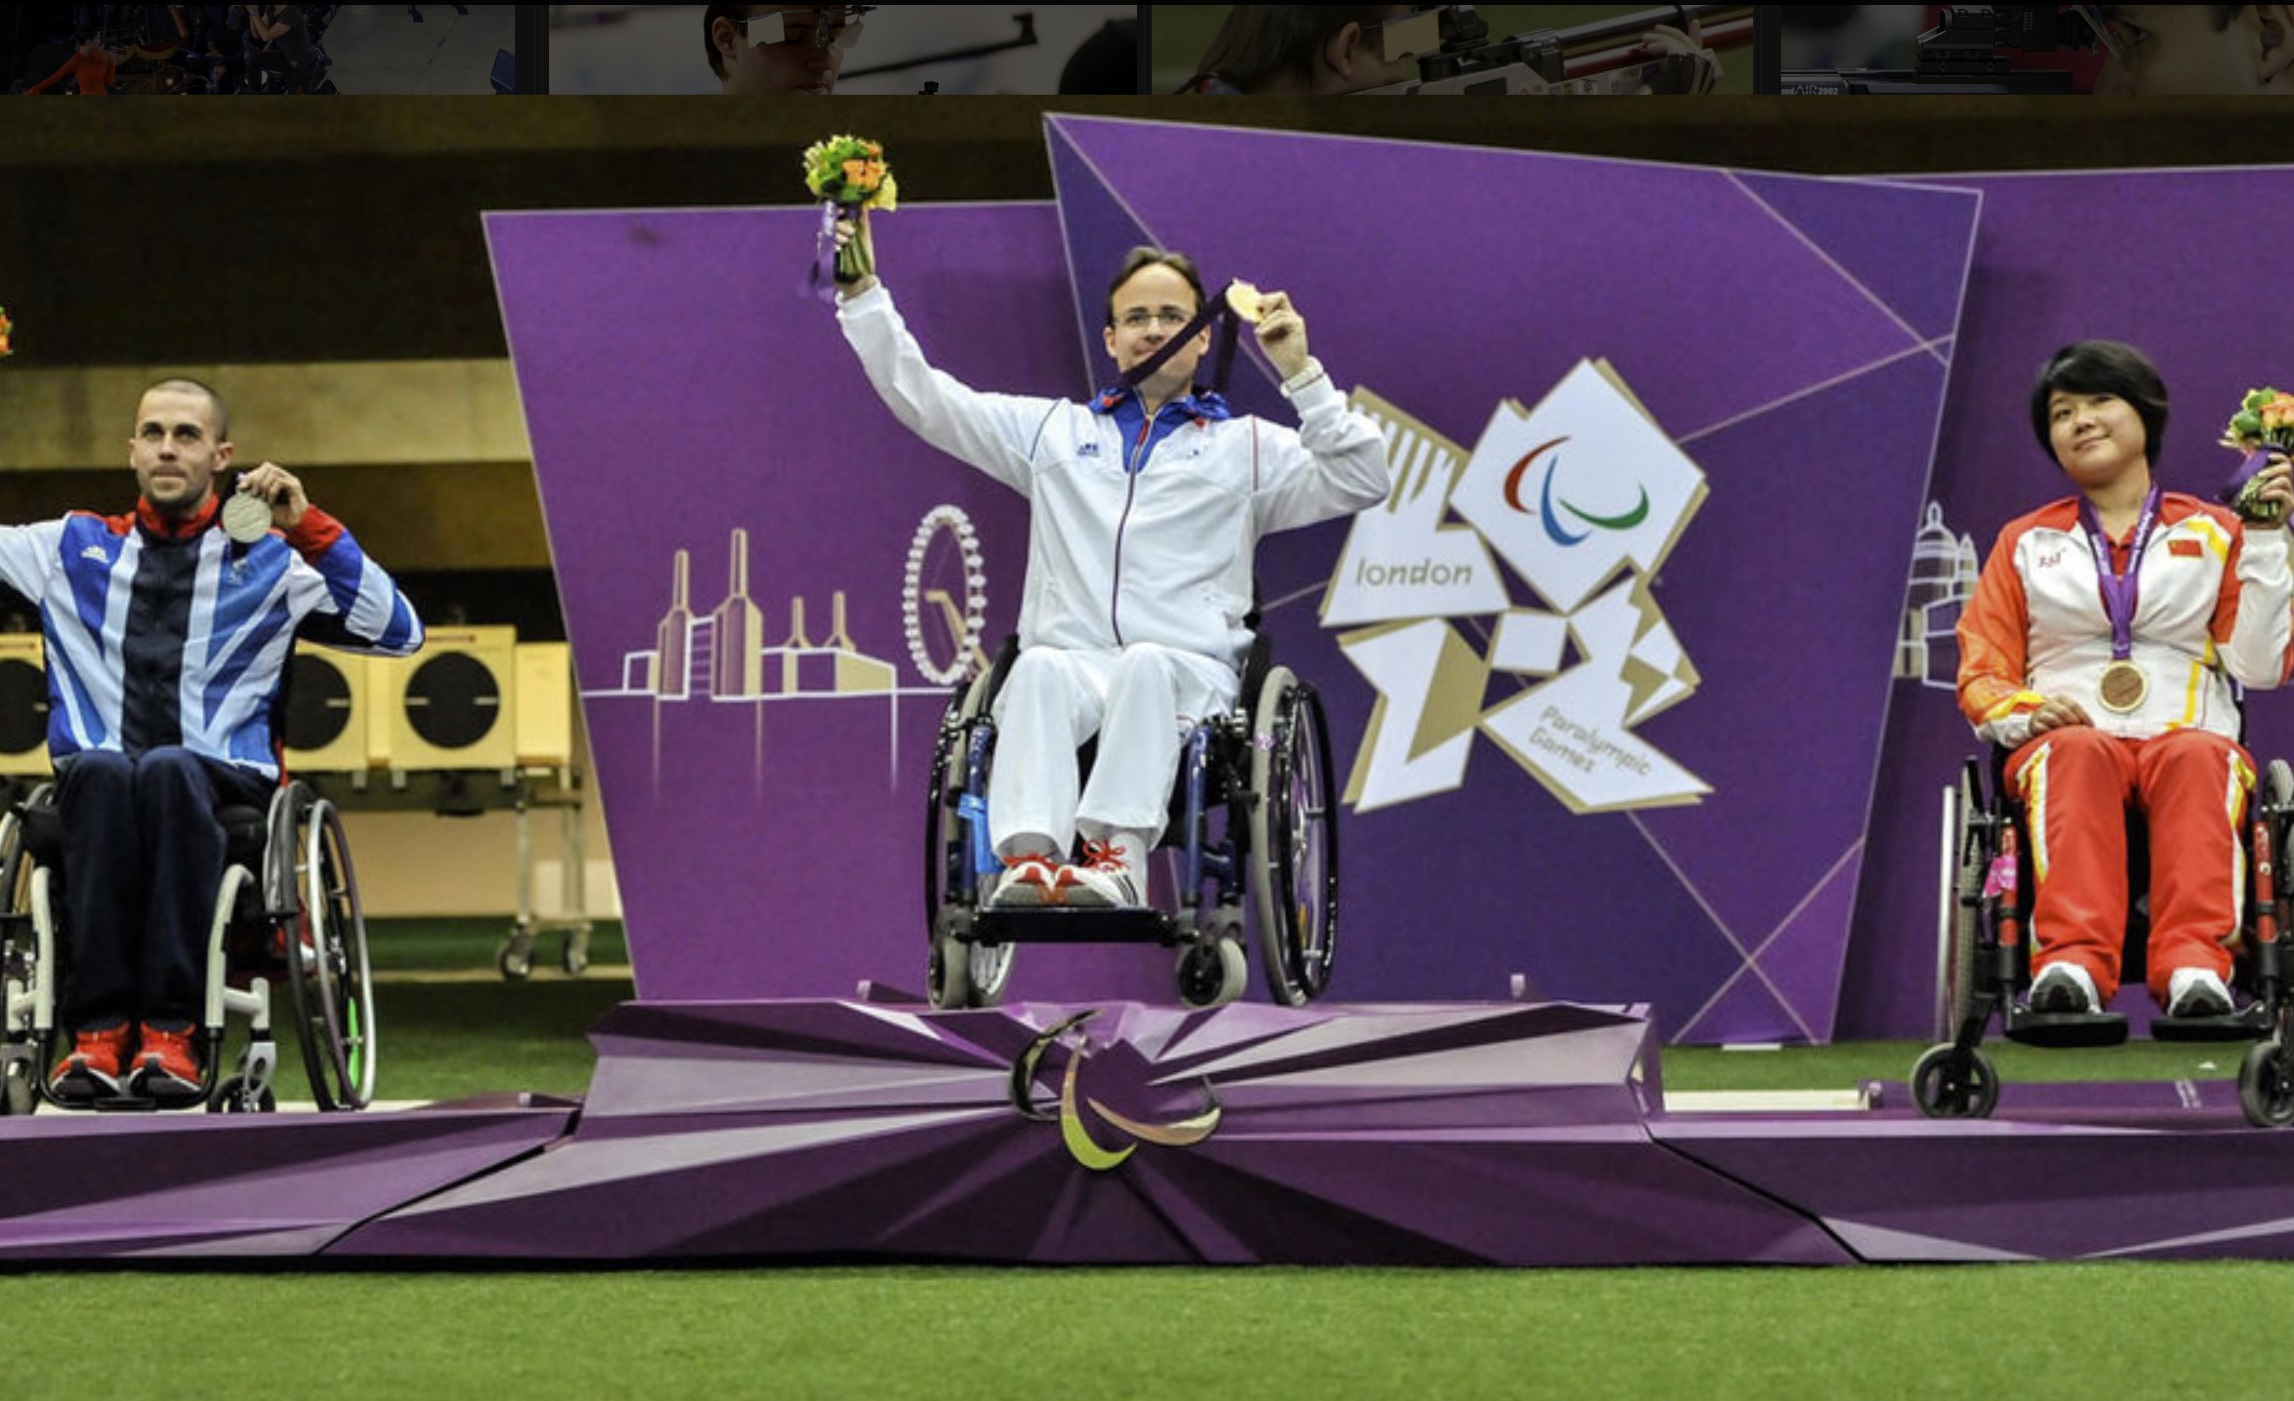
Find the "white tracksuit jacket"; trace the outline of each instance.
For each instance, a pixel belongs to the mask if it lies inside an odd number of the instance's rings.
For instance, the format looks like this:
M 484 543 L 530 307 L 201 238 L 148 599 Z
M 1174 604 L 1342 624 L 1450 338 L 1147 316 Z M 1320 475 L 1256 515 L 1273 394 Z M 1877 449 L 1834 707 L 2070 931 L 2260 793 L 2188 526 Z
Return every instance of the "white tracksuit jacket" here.
M 1150 425 L 1130 406 L 1130 432 L 1118 423 L 1118 407 L 1136 398 L 1127 391 L 1087 403 L 975 391 L 929 365 L 882 285 L 838 303 L 838 319 L 872 383 L 897 418 L 926 441 L 1016 489 L 1032 503 L 1028 570 L 1019 624 L 1021 645 L 1104 650 L 1147 641 L 1207 656 L 1238 670 L 1250 641 L 1242 620 L 1252 604 L 1252 557 L 1258 537 L 1365 509 L 1386 499 L 1390 480 L 1382 434 L 1372 419 L 1352 411 L 1327 375 L 1317 375 L 1289 395 L 1302 420 L 1297 431 L 1248 416 L 1232 417 L 1213 394 L 1175 401 Z

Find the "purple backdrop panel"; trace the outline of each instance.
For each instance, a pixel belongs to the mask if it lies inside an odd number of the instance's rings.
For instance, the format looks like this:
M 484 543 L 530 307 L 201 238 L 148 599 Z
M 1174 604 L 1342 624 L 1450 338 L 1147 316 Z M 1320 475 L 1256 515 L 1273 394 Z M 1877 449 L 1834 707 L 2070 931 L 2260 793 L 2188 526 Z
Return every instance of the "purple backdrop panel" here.
M 1691 783 L 1638 802 L 1592 803 L 1508 756 L 1492 717 L 1511 700 L 1539 708 L 1589 648 L 1591 604 L 1556 598 L 1507 555 L 1509 606 L 1556 640 L 1565 620 L 1575 649 L 1507 674 L 1489 605 L 1381 615 L 1388 627 L 1445 618 L 1456 630 L 1449 652 L 1419 651 L 1374 679 L 1330 613 L 1334 582 L 1368 578 L 1396 557 L 1358 547 L 1344 524 L 1274 538 L 1260 557 L 1278 655 L 1326 694 L 1344 779 L 1371 767 L 1369 744 L 1418 759 L 1453 744 L 1456 770 L 1401 801 L 1348 803 L 1344 988 L 1399 998 L 1475 996 L 1524 971 L 1544 994 L 1591 1001 L 1651 1000 L 1669 1038 L 1825 1040 L 1831 1035 L 1903 610 L 1904 526 L 1919 519 L 1979 201 L 1971 193 L 1521 153 L 1053 116 L 1051 150 L 1079 306 L 1126 244 L 1144 239 L 1191 251 L 1214 287 L 1234 275 L 1294 293 L 1320 356 L 1344 385 L 1361 385 L 1464 454 L 1506 399 L 1537 405 L 1587 357 L 1601 356 L 1700 475 L 1703 493 L 1656 559 L 1610 576 L 1639 584 L 1640 628 L 1665 645 L 1624 665 L 1637 697 L 1672 686 L 1623 736 L 1688 771 Z M 1237 200 L 1228 181 L 1170 179 L 1171 170 L 1281 171 L 1280 198 Z M 1269 372 L 1250 360 L 1233 388 L 1237 403 L 1279 418 Z M 1438 521 L 1452 534 L 1466 529 L 1468 465 Z M 1396 513 L 1423 490 L 1397 451 Z M 1634 464 L 1622 455 L 1604 466 L 1628 503 Z
M 513 1110 L 429 1110 L 347 1116 L 293 1115 L 244 1117 L 54 1114 L 0 1121 L 0 1156 L 8 1189 L 0 1202 L 0 1258 L 27 1260 L 182 1257 L 298 1257 L 318 1254 L 359 1221 L 499 1167 L 561 1136 L 572 1116 L 562 1108 Z
M 1061 205 L 905 209 L 878 224 L 878 253 L 917 335 L 940 367 L 979 387 L 1075 396 L 1109 370 L 1094 330 L 1108 267 L 1142 238 L 1191 249 L 1215 285 L 1232 272 L 1293 290 L 1333 371 L 1462 453 L 1590 397 L 1672 473 L 1672 497 L 1655 517 L 1638 456 L 1588 457 L 1576 489 L 1620 497 L 1583 518 L 1644 538 L 1559 590 L 1502 533 L 1534 517 L 1508 481 L 1512 525 L 1473 519 L 1463 495 L 1431 498 L 1442 534 L 1483 530 L 1505 551 L 1510 604 L 1417 617 L 1453 632 L 1438 669 L 1406 647 L 1372 662 L 1397 614 L 1325 626 L 1315 612 L 1336 574 L 1388 569 L 1341 522 L 1269 541 L 1260 568 L 1279 657 L 1325 692 L 1343 782 L 1426 745 L 1472 754 L 1471 771 L 1408 797 L 1350 804 L 1342 996 L 1486 997 L 1523 971 L 1547 994 L 1591 1001 L 1653 1000 L 1668 1032 L 1693 1040 L 1828 1037 L 1902 598 L 1894 545 L 1922 497 L 1975 197 L 1961 193 L 1475 150 L 1057 118 L 1049 130 Z M 645 998 L 843 996 L 862 978 L 921 982 L 924 931 L 917 849 L 932 726 L 966 642 L 1009 630 L 1023 561 L 1024 503 L 905 434 L 870 393 L 824 308 L 798 288 L 817 226 L 811 210 L 489 215 L 488 227 Z M 1026 948 L 1012 995 L 1044 999 L 1171 996 L 1169 956 L 1150 949 Z M 1588 801 L 1533 760 L 1554 742 L 1541 715 L 1562 716 L 1595 752 L 1677 776 L 1625 800 Z M 1238 202 L 1169 171 L 1225 166 L 1284 170 L 1282 200 Z M 1810 490 L 1807 456 L 1854 424 L 1853 490 Z M 1287 419 L 1263 366 L 1246 359 L 1234 392 L 1242 406 Z M 1823 718 L 1791 732 L 1789 762 L 1742 736 L 1774 733 L 1783 714 Z
M 875 398 L 825 307 L 801 286 L 818 222 L 813 210 L 490 214 L 486 223 L 527 418 L 640 990 L 645 997 L 848 995 L 863 976 L 923 984 L 925 951 L 920 838 L 931 749 L 970 594 L 985 593 L 972 621 L 990 650 L 1016 622 L 1026 503 L 906 433 Z M 881 221 L 882 264 L 913 327 L 944 369 L 972 383 L 1018 392 L 1079 393 L 1072 343 L 1057 335 L 1069 307 L 1055 217 L 1049 206 L 905 208 Z M 1168 993 L 1169 956 L 1152 949 L 1027 949 L 1014 975 L 1014 992 L 1040 996 Z
M 573 1138 L 546 1154 L 368 1224 L 338 1254 L 581 1259 L 858 1256 L 1053 1263 L 1547 1264 L 1749 1260 L 1835 1264 L 1851 1258 L 1802 1216 L 1652 1144 L 1642 1124 L 1655 1043 L 1637 1012 L 1559 1005 L 1400 1005 L 1295 1010 L 1237 1005 L 1201 1013 L 1139 1004 L 1085 1007 L 1045 1004 L 954 1014 L 866 1004 L 776 1002 L 733 1005 L 641 1004 L 614 1012 L 597 1028 L 600 1073 Z
M 2033 437 L 2027 412 L 2030 387 L 2046 357 L 2065 342 L 2096 336 L 2139 346 L 2159 367 L 2174 402 L 2164 445 L 2154 463 L 2165 487 L 2211 498 L 2238 461 L 2214 442 L 2246 389 L 2294 380 L 2294 363 L 2279 318 L 2263 314 L 2248 226 L 2277 227 L 2294 216 L 2294 172 L 2279 168 L 1955 176 L 1948 183 L 1980 191 L 1985 204 L 1938 446 L 1930 506 L 1916 542 L 1903 663 L 1898 669 L 1841 1007 L 1842 1036 L 1915 1036 L 1935 1033 L 1941 793 L 1977 746 L 1953 699 L 1957 652 L 1950 630 L 1978 568 L 2005 522 L 2070 490 L 2050 454 Z M 2294 752 L 2294 709 L 2282 692 L 2249 697 L 2246 743 L 2259 761 Z M 2237 219 L 2194 217 L 2192 211 L 2238 209 Z M 2148 1001 L 2137 987 L 2122 1002 Z M 2107 239 L 2073 234 L 2107 228 Z

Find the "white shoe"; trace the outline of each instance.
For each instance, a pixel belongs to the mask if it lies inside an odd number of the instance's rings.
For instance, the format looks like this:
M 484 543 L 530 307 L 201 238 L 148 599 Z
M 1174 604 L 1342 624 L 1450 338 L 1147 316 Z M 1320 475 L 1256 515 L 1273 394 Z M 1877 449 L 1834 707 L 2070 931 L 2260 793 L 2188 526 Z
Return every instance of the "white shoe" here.
M 1055 880 L 1058 901 L 1069 906 L 1128 909 L 1144 907 L 1139 883 L 1125 859 L 1128 848 L 1110 843 L 1085 840 L 1083 864 L 1060 867 Z
M 2100 999 L 2091 975 L 2080 965 L 2067 961 L 2059 961 L 2045 966 L 2032 984 L 2028 1001 L 2029 1010 L 2035 1013 L 2060 1015 L 2095 1014 L 2100 1011 Z
M 1030 854 L 1003 858 L 1006 867 L 986 902 L 991 909 L 1034 908 L 1057 902 L 1056 878 L 1061 869 L 1049 854 Z
M 2172 1018 L 2197 1018 L 2227 1016 L 2235 1009 L 2229 991 L 2219 976 L 2209 969 L 2187 967 L 2173 970 L 2170 976 L 2166 1015 Z

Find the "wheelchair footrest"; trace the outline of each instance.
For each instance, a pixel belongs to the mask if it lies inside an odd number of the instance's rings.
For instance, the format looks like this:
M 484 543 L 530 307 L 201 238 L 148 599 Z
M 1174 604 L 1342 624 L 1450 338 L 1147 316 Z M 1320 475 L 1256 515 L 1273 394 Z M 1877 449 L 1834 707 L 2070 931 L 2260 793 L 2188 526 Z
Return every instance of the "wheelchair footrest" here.
M 2240 1011 L 2225 1015 L 2209 1017 L 2175 1018 L 2162 1015 L 2152 1020 L 2150 1034 L 2154 1040 L 2162 1042 L 2233 1042 L 2259 1040 L 2271 1034 L 2274 1022 L 2267 1009 L 2259 1002 Z
M 2125 1016 L 2117 1013 L 2040 1013 L 2011 1009 L 2005 1019 L 2005 1035 L 2014 1042 L 2045 1048 L 2101 1047 L 2122 1044 L 2128 1039 L 2128 1024 Z
M 974 917 L 967 941 L 980 944 L 1062 942 L 1077 943 L 1108 943 L 1141 942 L 1174 945 L 1182 940 L 1176 919 L 1154 908 L 1048 907 L 982 910 Z

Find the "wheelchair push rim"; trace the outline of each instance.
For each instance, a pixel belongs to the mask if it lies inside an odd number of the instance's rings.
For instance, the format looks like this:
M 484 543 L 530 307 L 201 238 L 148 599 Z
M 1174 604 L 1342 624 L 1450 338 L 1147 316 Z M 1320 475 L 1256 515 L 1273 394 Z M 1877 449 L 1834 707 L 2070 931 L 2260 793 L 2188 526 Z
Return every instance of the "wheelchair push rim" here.
M 959 800 L 968 789 L 972 734 L 982 707 L 987 678 L 984 674 L 965 683 L 952 695 L 943 719 L 927 793 L 924 884 L 925 910 L 928 935 L 927 997 L 936 1008 L 992 1007 L 1000 1003 L 1016 951 L 1011 944 L 979 945 L 959 936 L 959 929 L 978 908 L 978 881 L 966 878 L 971 846 L 968 817 L 959 809 Z
M 1257 796 L 1251 819 L 1261 951 L 1270 997 L 1281 1005 L 1301 1006 L 1326 991 L 1332 971 L 1338 924 L 1338 847 L 1328 730 L 1317 692 L 1283 666 L 1269 671 L 1260 695 L 1252 736 L 1252 787 Z
M 354 872 L 338 812 L 330 801 L 310 798 L 306 789 L 295 803 L 287 860 L 293 861 L 293 914 L 282 926 L 290 943 L 286 950 L 287 978 L 292 995 L 298 1041 L 316 1102 L 322 1110 L 362 1108 L 372 1102 L 378 1069 L 376 1027 L 368 941 Z

